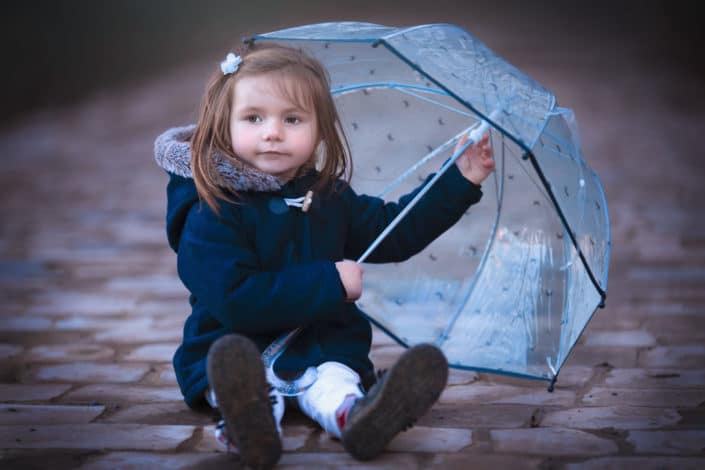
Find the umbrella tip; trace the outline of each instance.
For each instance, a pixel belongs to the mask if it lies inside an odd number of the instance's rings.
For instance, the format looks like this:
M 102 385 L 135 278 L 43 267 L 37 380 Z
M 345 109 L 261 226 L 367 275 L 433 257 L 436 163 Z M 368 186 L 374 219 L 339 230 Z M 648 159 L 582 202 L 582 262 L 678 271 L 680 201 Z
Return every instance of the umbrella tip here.
M 551 379 L 551 380 L 547 388 L 548 393 L 552 393 L 554 390 L 557 379 L 557 374 L 555 374 Z

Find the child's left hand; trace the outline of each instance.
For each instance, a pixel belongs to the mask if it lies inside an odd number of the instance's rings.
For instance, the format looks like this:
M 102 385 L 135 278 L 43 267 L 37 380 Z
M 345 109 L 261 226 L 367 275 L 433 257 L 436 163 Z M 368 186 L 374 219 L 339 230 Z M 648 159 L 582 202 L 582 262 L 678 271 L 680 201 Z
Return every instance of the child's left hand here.
M 474 184 L 479 185 L 494 171 L 495 165 L 492 148 L 489 142 L 489 134 L 484 134 L 482 138 L 477 142 L 469 146 L 463 154 L 456 160 L 456 164 L 463 176 Z M 466 133 L 458 142 L 454 150 L 457 151 L 466 143 L 468 138 Z

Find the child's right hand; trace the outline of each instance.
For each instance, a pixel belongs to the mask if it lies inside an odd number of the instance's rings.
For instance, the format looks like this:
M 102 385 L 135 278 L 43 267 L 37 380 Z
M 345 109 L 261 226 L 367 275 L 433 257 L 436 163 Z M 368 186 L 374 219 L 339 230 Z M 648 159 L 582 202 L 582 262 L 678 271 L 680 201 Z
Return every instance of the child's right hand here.
M 346 300 L 348 302 L 353 302 L 359 299 L 362 293 L 362 276 L 364 272 L 364 269 L 362 265 L 350 260 L 335 262 L 335 266 L 338 271 L 341 280 L 345 289 L 347 295 Z

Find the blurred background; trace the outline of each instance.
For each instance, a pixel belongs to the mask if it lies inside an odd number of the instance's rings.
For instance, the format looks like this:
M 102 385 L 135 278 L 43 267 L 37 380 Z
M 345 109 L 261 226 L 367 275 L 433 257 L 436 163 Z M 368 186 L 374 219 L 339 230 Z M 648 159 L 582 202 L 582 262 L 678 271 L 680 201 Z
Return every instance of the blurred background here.
M 36 109 L 71 104 L 106 89 L 131 86 L 157 76 L 162 76 L 190 62 L 216 63 L 243 37 L 299 24 L 328 21 L 364 21 L 398 26 L 441 22 L 454 23 L 468 30 L 509 61 L 517 64 L 534 63 L 541 69 L 537 79 L 551 89 L 551 68 L 569 60 L 583 67 L 602 67 L 605 74 L 613 72 L 605 65 L 635 61 L 648 63 L 653 74 L 663 74 L 668 69 L 705 78 L 705 63 L 702 56 L 703 32 L 691 1 L 634 0 L 620 1 L 539 0 L 528 2 L 513 0 L 391 0 L 337 2 L 328 0 L 291 1 L 281 0 L 242 1 L 238 0 L 130 0 L 112 1 L 96 0 L 10 2 L 4 9 L 0 39 L 3 45 L 2 104 L 1 124 L 7 124 Z M 692 101 L 683 95 L 681 106 L 687 107 Z M 559 47 L 562 53 L 554 58 Z

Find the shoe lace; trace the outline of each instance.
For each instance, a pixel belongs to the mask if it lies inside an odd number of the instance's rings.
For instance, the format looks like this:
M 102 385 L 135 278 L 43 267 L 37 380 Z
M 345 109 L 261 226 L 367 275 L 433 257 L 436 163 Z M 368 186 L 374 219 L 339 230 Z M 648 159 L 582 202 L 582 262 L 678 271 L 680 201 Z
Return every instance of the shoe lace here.
M 278 397 L 276 393 L 273 392 L 275 392 L 275 388 L 272 384 L 268 384 L 268 393 L 270 401 L 271 406 L 277 405 L 278 401 Z
M 376 382 L 377 381 L 379 381 L 387 374 L 388 370 L 388 369 L 384 368 L 386 369 L 377 369 L 375 373 Z

